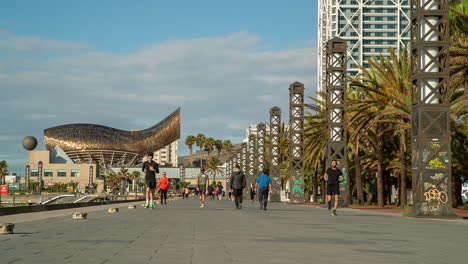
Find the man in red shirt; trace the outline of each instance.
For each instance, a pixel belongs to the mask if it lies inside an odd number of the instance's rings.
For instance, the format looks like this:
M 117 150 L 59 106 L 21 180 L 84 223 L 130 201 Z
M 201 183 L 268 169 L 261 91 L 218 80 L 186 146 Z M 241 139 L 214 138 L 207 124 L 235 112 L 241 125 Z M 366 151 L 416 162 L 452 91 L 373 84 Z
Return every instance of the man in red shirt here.
M 166 172 L 164 172 L 163 171 L 162 176 L 159 180 L 158 186 L 158 190 L 160 193 L 160 205 L 167 204 L 167 192 L 169 184 L 169 181 L 167 177 L 166 176 Z

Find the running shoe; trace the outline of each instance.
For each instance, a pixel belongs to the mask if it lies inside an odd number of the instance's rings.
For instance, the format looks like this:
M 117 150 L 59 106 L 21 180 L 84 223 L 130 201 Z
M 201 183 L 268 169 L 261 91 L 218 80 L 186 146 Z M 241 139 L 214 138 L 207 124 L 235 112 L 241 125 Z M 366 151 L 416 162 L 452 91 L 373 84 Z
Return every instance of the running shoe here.
M 332 215 L 333 216 L 337 216 L 336 211 L 337 210 L 333 210 Z
M 146 203 L 145 206 L 145 208 L 149 208 L 149 203 Z
M 153 211 L 154 207 L 154 204 L 150 204 L 150 207 Z

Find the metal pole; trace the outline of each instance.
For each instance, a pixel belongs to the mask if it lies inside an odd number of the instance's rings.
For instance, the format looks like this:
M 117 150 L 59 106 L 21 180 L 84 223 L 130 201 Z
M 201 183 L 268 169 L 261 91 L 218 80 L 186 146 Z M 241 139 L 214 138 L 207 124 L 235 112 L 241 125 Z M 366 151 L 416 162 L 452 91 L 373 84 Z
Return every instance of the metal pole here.
M 94 170 L 93 166 L 90 166 L 89 169 L 89 192 L 92 193 L 93 193 L 94 188 L 93 183 L 93 178 Z
M 31 172 L 30 165 L 26 165 L 26 190 L 30 191 L 29 190 L 30 184 L 30 178 Z
M 450 74 L 449 65 L 449 5 L 448 0 L 412 0 L 411 5 L 411 52 L 412 74 L 411 78 L 413 86 L 412 103 L 412 124 L 413 204 L 411 216 L 422 217 L 455 217 L 452 208 L 451 168 L 450 112 L 449 79 Z
M 281 118 L 281 109 L 278 107 L 274 107 L 270 109 L 270 159 L 271 157 L 270 166 L 270 174 L 272 181 L 272 192 L 270 200 L 274 202 L 280 202 L 281 198 L 280 194 L 281 190 L 280 164 L 280 140 Z
M 299 204 L 305 202 L 304 191 L 304 162 L 303 158 L 304 122 L 304 86 L 302 83 L 296 82 L 289 86 L 290 95 L 290 122 L 289 120 L 290 128 L 290 184 L 291 188 L 290 203 Z
M 330 165 L 332 160 L 336 160 L 338 168 L 342 170 L 344 177 L 347 177 L 347 156 L 346 152 L 347 142 L 347 129 L 345 120 L 346 100 L 346 93 L 347 85 L 346 81 L 347 73 L 347 58 L 347 42 L 343 39 L 336 37 L 327 42 L 326 63 L 326 91 L 327 131 L 327 140 L 325 169 Z M 346 186 L 340 184 L 340 199 L 339 203 L 341 207 L 348 207 L 344 198 L 346 195 Z M 346 184 L 349 182 L 345 180 Z

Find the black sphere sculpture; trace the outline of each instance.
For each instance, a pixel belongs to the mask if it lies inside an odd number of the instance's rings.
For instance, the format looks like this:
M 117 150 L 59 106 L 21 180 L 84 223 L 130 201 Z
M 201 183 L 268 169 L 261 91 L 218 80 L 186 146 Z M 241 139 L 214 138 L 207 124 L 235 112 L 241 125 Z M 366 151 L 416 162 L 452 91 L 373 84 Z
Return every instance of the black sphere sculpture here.
M 26 150 L 30 151 L 35 149 L 36 148 L 38 143 L 36 138 L 32 136 L 26 136 L 23 140 L 23 146 Z

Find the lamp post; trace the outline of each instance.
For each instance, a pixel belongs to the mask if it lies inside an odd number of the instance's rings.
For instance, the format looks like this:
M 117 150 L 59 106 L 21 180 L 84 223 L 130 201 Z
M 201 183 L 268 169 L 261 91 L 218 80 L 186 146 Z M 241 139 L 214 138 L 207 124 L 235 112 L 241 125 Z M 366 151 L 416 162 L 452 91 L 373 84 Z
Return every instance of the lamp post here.
M 336 37 L 331 39 L 327 42 L 326 77 L 326 102 L 327 124 L 327 133 L 326 162 L 325 167 L 330 166 L 332 160 L 336 160 L 338 166 L 343 172 L 343 177 L 347 177 L 347 156 L 346 151 L 347 141 L 345 116 L 346 104 L 346 92 L 347 86 L 346 82 L 347 44 L 346 40 Z M 346 201 L 342 198 L 346 196 L 346 186 L 340 184 L 340 199 L 339 204 L 343 207 L 347 206 Z M 345 180 L 346 184 L 349 182 Z
M 39 186 L 38 184 L 39 190 L 39 194 L 43 193 L 42 192 L 43 184 L 43 179 L 42 181 L 43 175 L 43 163 L 44 162 L 40 161 L 38 163 L 38 180 Z
M 304 162 L 303 158 L 304 122 L 304 84 L 298 82 L 292 83 L 289 88 L 290 94 L 290 143 L 290 184 L 291 188 L 290 195 L 290 203 L 296 204 L 305 203 L 304 190 L 305 185 L 304 182 Z
M 452 208 L 451 168 L 450 113 L 449 78 L 450 74 L 449 65 L 449 0 L 412 0 L 411 5 L 411 55 L 412 71 L 411 80 L 413 85 L 412 94 L 412 167 L 413 206 L 410 215 L 418 217 L 455 217 Z
M 278 107 L 274 107 L 270 109 L 270 170 L 270 174 L 272 181 L 272 192 L 270 200 L 274 202 L 280 202 L 281 198 L 280 194 L 281 190 L 280 164 L 280 138 L 281 116 L 281 109 Z

